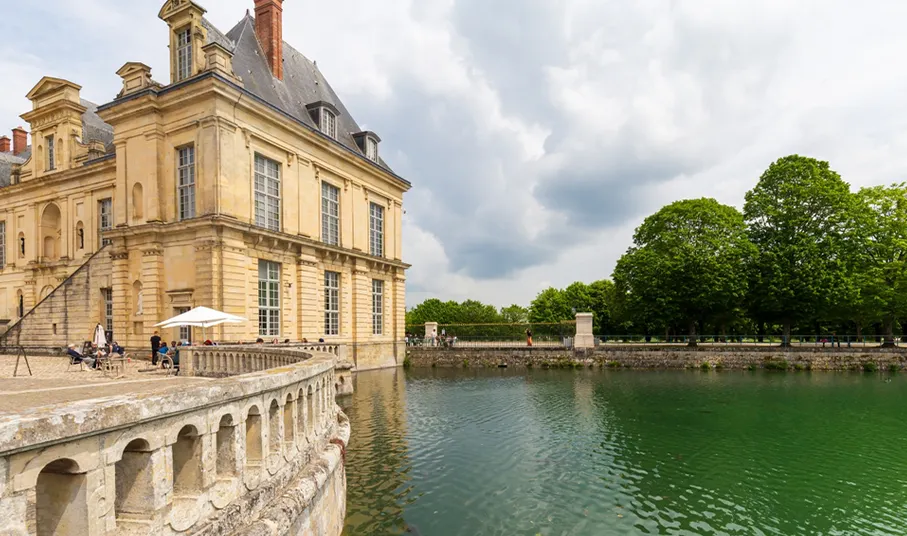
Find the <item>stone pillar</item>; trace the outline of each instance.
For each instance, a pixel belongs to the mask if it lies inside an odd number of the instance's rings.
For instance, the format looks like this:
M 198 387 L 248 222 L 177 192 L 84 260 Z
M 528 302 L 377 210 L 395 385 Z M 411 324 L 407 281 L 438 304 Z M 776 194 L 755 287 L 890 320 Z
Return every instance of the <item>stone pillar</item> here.
M 593 313 L 576 313 L 576 333 L 574 343 L 574 348 L 582 349 L 583 348 L 594 348 L 593 321 Z
M 132 346 L 145 348 L 151 335 L 155 329 L 155 324 L 169 317 L 164 316 L 162 308 L 165 289 L 162 285 L 163 275 L 163 250 L 159 243 L 142 250 L 141 272 L 142 290 L 142 313 L 139 318 L 143 328 L 142 332 L 136 332 L 134 341 L 128 342 Z
M 131 298 L 132 285 L 129 279 L 129 252 L 125 248 L 125 244 L 116 244 L 117 249 L 111 250 L 111 278 L 113 309 L 113 340 L 122 341 L 124 337 L 128 337 L 131 312 L 129 305 Z
M 438 327 L 438 322 L 427 322 L 425 325 L 425 338 L 432 340 L 432 345 L 434 345 L 434 341 L 437 337 L 439 332 Z
M 297 283 L 296 287 L 297 295 L 297 336 L 300 340 L 305 337 L 311 342 L 318 342 L 318 334 L 323 332 L 324 319 L 323 312 L 323 302 L 319 300 L 319 289 L 323 289 L 323 282 L 319 282 L 319 277 L 323 277 L 318 267 L 316 258 L 312 252 L 304 252 L 300 257 L 297 264 Z

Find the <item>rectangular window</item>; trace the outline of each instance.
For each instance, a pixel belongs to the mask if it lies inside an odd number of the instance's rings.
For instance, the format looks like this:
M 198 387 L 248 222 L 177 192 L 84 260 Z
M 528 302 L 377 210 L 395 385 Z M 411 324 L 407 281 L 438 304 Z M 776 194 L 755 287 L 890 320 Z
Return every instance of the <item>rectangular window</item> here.
M 99 237 L 105 231 L 113 228 L 112 199 L 108 198 L 99 201 Z M 100 240 L 102 247 L 111 244 L 110 239 L 103 238 Z
M 384 284 L 384 280 L 373 280 L 372 289 L 372 309 L 373 331 L 373 335 L 383 335 L 384 319 L 383 314 Z
M 191 343 L 192 331 L 190 326 L 179 326 L 179 341 L 183 342 L 183 341 Z M 186 313 L 192 310 L 188 307 L 184 307 L 182 308 L 176 308 L 176 313 L 177 315 Z
M 259 259 L 259 333 L 263 336 L 278 336 L 280 332 L 280 264 Z
M 177 33 L 177 81 L 181 81 L 190 77 L 192 73 L 192 56 L 191 29 L 188 28 Z
M 112 334 L 113 330 L 113 296 L 112 289 L 108 288 L 103 288 L 101 290 L 104 301 L 105 321 L 104 327 L 107 334 Z
M 322 186 L 322 239 L 324 243 L 331 245 L 340 246 L 340 207 L 339 203 L 340 195 L 340 189 L 323 181 Z
M 0 270 L 3 270 L 6 264 L 6 222 L 2 221 L 0 224 Z
M 274 231 L 280 231 L 280 167 L 277 162 L 256 154 L 255 159 L 254 185 L 255 193 L 255 225 Z
M 370 203 L 370 255 L 378 257 L 384 257 L 384 207 L 375 203 Z
M 196 214 L 195 189 L 195 159 L 194 146 L 188 146 L 178 149 L 178 201 L 179 219 L 184 220 L 194 218 Z
M 336 272 L 331 272 L 325 271 L 325 335 L 339 335 L 340 301 L 340 274 Z
M 321 114 L 321 125 L 323 133 L 335 139 L 337 138 L 336 121 L 336 117 L 334 113 L 322 107 Z
M 367 158 L 375 162 L 378 162 L 378 145 L 377 141 L 372 138 L 368 137 L 366 140 L 366 148 Z
M 49 136 L 46 138 L 47 154 L 46 171 L 53 171 L 55 168 L 55 140 L 53 136 Z

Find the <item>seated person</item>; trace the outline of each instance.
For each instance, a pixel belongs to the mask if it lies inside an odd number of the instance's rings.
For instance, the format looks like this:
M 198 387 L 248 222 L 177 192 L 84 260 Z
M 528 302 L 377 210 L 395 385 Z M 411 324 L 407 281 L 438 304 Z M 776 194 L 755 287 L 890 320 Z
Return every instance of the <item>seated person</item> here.
M 158 354 L 159 354 L 161 358 L 169 356 L 170 350 L 166 341 L 162 341 L 160 346 L 158 350 Z
M 70 344 L 67 350 L 67 354 L 71 357 L 73 363 L 83 363 L 87 364 L 90 368 L 95 369 L 97 361 L 93 358 L 84 356 L 75 349 L 77 345 Z
M 212 346 L 213 344 L 213 342 L 209 339 L 204 342 L 205 347 L 206 346 Z
M 114 341 L 110 349 L 111 354 L 117 354 L 121 356 L 125 355 L 125 350 L 117 343 L 119 342 Z

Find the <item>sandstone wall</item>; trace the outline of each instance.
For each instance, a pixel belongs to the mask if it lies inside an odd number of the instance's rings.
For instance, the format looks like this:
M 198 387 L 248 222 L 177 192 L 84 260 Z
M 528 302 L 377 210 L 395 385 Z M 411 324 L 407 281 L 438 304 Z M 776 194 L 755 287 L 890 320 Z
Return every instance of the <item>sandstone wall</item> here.
M 405 352 L 405 346 L 403 343 L 387 342 L 377 342 L 375 343 L 361 343 L 352 345 L 350 349 L 352 353 L 349 357 L 352 361 L 356 371 L 360 371 L 393 367 L 402 365 Z
M 104 323 L 105 315 L 102 288 L 111 288 L 111 268 L 110 257 L 104 250 L 93 255 L 87 262 L 64 281 L 18 322 L 10 326 L 9 330 L 0 337 L 0 346 L 22 346 L 45 352 L 58 350 L 70 344 L 81 345 L 83 341 L 91 340 L 94 329 L 98 323 Z
M 504 365 L 511 367 L 555 367 L 598 366 L 616 368 L 649 369 L 674 369 L 701 368 L 704 364 L 712 368 L 744 369 L 755 368 L 777 368 L 824 370 L 850 370 L 902 368 L 907 364 L 907 351 L 900 349 L 862 348 L 824 348 L 805 347 L 786 349 L 774 347 L 727 347 L 715 348 L 653 347 L 638 346 L 634 347 L 607 347 L 584 351 L 561 348 L 477 348 L 473 347 L 445 348 L 411 347 L 406 350 L 410 365 L 417 367 L 496 367 Z

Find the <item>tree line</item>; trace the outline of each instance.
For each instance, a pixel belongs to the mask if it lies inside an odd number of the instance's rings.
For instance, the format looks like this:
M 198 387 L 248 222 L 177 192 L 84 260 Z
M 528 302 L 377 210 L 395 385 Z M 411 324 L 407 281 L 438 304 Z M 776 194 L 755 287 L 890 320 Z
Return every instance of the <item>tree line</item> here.
M 867 331 L 891 342 L 907 310 L 907 185 L 875 186 L 854 191 L 826 162 L 793 154 L 773 162 L 746 196 L 743 211 L 708 198 L 675 201 L 646 218 L 634 232 L 632 245 L 616 264 L 611 280 L 573 284 L 565 289 L 544 289 L 526 309 L 516 305 L 501 310 L 471 300 L 461 304 L 429 300 L 407 313 L 407 324 L 432 321 L 455 323 L 532 322 L 554 323 L 574 319 L 574 312 L 593 312 L 596 333 L 603 335 L 683 336 L 693 343 L 704 334 L 728 337 L 736 335 L 780 335 L 785 342 L 798 335 L 845 334 L 861 336 Z

